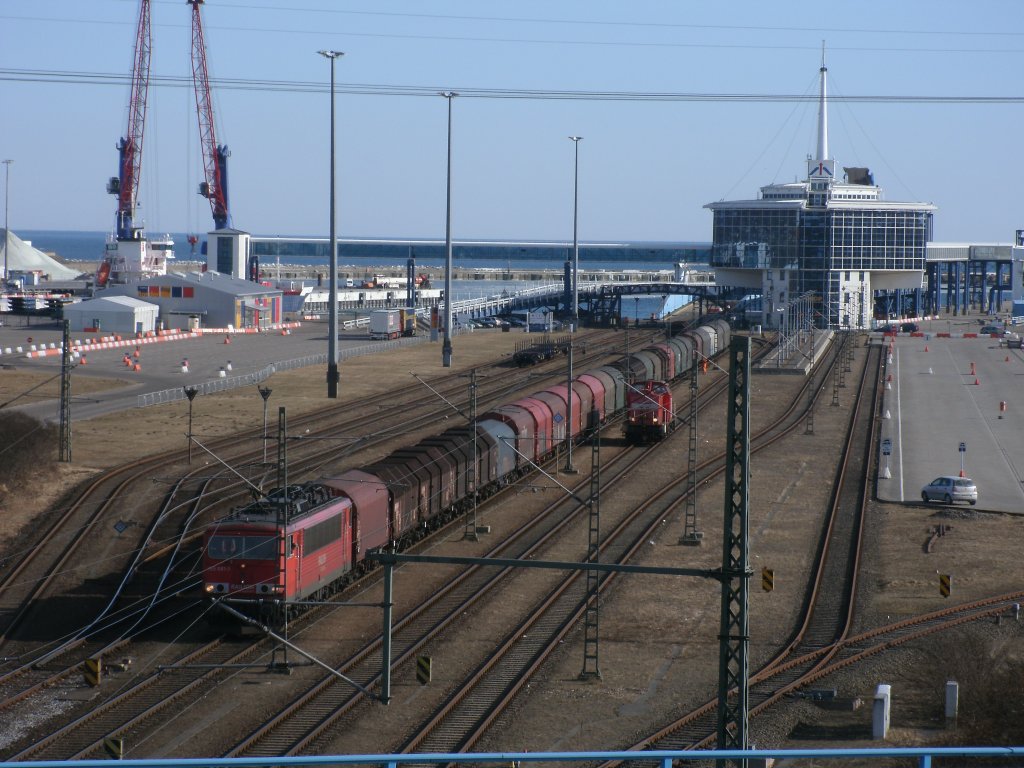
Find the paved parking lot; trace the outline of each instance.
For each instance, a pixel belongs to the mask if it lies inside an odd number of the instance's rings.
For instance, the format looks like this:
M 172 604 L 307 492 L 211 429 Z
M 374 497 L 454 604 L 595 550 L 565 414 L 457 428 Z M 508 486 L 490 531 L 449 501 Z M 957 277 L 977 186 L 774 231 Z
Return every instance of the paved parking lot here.
M 978 484 L 978 509 L 1024 514 L 1024 369 L 1024 355 L 1020 349 L 1008 349 L 993 338 L 939 338 L 931 336 L 897 338 L 893 344 L 887 376 L 881 438 L 890 440 L 891 456 L 880 456 L 879 497 L 888 501 L 921 502 L 921 487 L 940 475 L 960 475 L 961 459 L 964 473 Z

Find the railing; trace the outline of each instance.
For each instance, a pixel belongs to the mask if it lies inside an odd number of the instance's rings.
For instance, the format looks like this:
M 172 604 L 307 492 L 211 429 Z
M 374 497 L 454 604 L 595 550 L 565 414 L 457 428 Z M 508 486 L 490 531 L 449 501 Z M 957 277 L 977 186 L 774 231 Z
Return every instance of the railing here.
M 196 388 L 200 394 L 206 395 L 237 388 L 259 384 L 275 373 L 280 371 L 327 364 L 327 353 L 272 363 L 259 370 L 250 373 L 234 376 L 227 376 L 201 383 L 188 385 Z M 397 347 L 417 345 L 426 341 L 428 337 L 422 335 L 389 341 L 383 341 L 356 347 L 342 349 L 338 351 L 339 361 L 379 352 Z M 175 402 L 186 398 L 183 386 L 154 392 L 142 394 L 137 397 L 137 407 L 142 407 Z
M 554 766 L 611 762 L 643 763 L 661 768 L 672 768 L 673 764 L 713 760 L 737 764 L 744 760 L 750 766 L 767 765 L 769 760 L 807 760 L 803 764 L 820 766 L 822 761 L 833 761 L 840 767 L 847 761 L 871 761 L 872 766 L 895 765 L 898 760 L 914 759 L 921 768 L 930 768 L 933 758 L 956 758 L 959 766 L 970 765 L 963 758 L 974 758 L 978 761 L 999 758 L 1021 759 L 1024 755 L 1024 747 L 956 747 L 910 748 L 732 750 L 586 752 L 534 752 L 387 754 L 246 758 L 193 758 L 137 760 L 120 759 L 117 768 L 231 768 L 251 766 L 259 768 L 311 766 L 381 766 L 385 768 L 430 764 L 493 765 L 499 768 L 518 768 L 526 763 Z M 61 761 L 0 763 L 0 768 L 110 768 L 110 760 Z

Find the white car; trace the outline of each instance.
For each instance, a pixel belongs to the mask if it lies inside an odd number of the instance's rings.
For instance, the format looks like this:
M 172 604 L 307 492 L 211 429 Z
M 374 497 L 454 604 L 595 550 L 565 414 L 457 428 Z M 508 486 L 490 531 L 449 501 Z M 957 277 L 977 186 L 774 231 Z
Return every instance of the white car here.
M 938 500 L 950 504 L 957 501 L 965 501 L 972 505 L 977 504 L 977 487 L 972 479 L 954 476 L 943 476 L 937 478 L 922 488 L 921 496 L 924 502 Z

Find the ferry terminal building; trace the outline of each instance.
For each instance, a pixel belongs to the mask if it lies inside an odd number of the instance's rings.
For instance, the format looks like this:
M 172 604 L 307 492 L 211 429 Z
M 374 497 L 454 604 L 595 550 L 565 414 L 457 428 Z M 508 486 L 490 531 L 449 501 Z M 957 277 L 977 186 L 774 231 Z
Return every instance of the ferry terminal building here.
M 828 149 L 826 66 L 821 65 L 816 156 L 808 157 L 806 180 L 763 186 L 757 199 L 713 202 L 704 206 L 713 212 L 713 239 L 710 259 L 718 285 L 741 287 L 761 296 L 761 323 L 772 328 L 801 325 L 835 329 L 871 329 L 874 320 L 967 312 L 969 307 L 996 314 L 1003 308 L 1003 297 L 1013 297 L 1012 317 L 1024 317 L 1024 230 L 1017 230 L 1014 244 L 932 243 L 934 204 L 923 202 L 889 202 L 867 168 L 838 166 Z

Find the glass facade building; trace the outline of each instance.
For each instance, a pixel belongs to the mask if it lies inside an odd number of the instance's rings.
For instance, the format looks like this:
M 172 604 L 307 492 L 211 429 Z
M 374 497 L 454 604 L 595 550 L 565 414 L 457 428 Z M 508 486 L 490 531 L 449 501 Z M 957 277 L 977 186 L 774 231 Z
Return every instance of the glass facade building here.
M 756 270 L 775 282 L 784 278 L 790 296 L 812 293 L 821 298 L 822 314 L 832 328 L 851 325 L 841 308 L 844 302 L 842 275 L 855 273 L 857 281 L 864 282 L 874 272 L 879 279 L 882 274 L 911 273 L 923 276 L 926 260 L 926 245 L 932 238 L 933 214 L 930 206 L 916 203 L 892 204 L 875 201 L 840 202 L 821 208 L 810 207 L 805 201 L 763 198 L 758 201 L 742 201 L 710 204 L 714 214 L 711 266 L 731 270 Z M 876 289 L 884 286 L 885 280 L 875 279 Z

